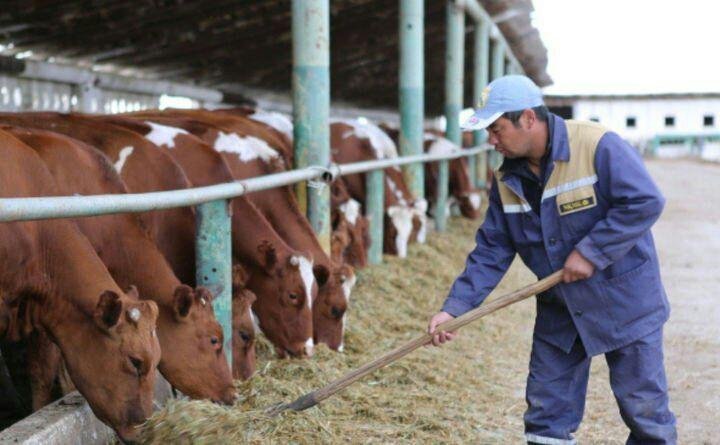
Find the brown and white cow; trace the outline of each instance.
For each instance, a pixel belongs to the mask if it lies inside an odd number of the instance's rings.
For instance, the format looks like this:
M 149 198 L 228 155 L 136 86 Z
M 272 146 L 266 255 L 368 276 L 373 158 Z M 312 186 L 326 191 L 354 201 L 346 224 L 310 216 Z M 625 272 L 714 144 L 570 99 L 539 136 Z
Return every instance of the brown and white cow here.
M 350 292 L 355 279 L 352 267 L 340 264 L 334 264 L 322 249 L 307 219 L 299 210 L 294 196 L 289 187 L 280 187 L 252 193 L 248 196 L 270 222 L 272 226 L 288 244 L 299 251 L 308 253 L 312 258 L 313 271 L 319 287 L 318 296 L 313 305 L 313 334 L 315 343 L 325 343 L 332 349 L 342 349 L 344 317 Z M 254 136 L 258 124 L 238 116 L 223 116 L 202 110 L 167 110 L 161 114 L 144 113 L 144 118 L 153 119 L 178 126 L 198 136 L 220 153 L 232 171 L 233 177 L 243 179 L 282 171 L 285 163 L 280 153 L 268 145 L 264 140 Z
M 233 376 L 238 379 L 247 380 L 254 374 L 256 364 L 255 345 L 256 340 L 255 333 L 259 328 L 252 312 L 252 305 L 256 300 L 256 294 L 246 287 L 249 277 L 248 272 L 239 264 L 235 264 L 233 268 L 232 278 L 233 294 L 232 308 L 233 312 L 233 337 L 232 341 L 233 353 Z
M 445 212 L 449 215 L 456 208 L 465 218 L 476 219 L 479 215 L 481 200 L 481 192 L 473 187 L 469 172 L 467 157 L 450 160 L 448 167 L 449 179 L 449 195 Z M 424 152 L 430 154 L 450 154 L 461 149 L 457 145 L 443 137 L 443 133 L 433 130 L 424 131 L 423 140 Z M 429 211 L 434 211 L 437 189 L 438 163 L 434 162 L 424 163 L 424 176 L 425 194 L 428 201 Z M 381 127 L 396 143 L 399 137 L 399 129 L 388 125 L 382 125 Z
M 407 254 L 407 244 L 412 241 L 425 242 L 427 219 L 426 215 L 427 203 L 424 198 L 416 198 L 411 195 L 399 167 L 392 167 L 385 169 L 385 224 L 383 250 L 387 253 L 396 254 L 404 258 Z M 365 119 L 345 119 L 341 120 L 333 120 L 331 124 L 331 150 L 333 161 L 339 163 L 348 163 L 397 157 L 397 149 L 393 140 L 378 127 Z M 344 177 L 345 183 L 351 196 L 358 201 L 365 202 L 366 197 L 364 175 L 357 174 Z
M 331 185 L 331 210 L 333 242 L 331 244 L 334 261 L 340 262 L 344 261 L 356 268 L 361 268 L 367 266 L 367 253 L 370 246 L 369 223 L 367 219 L 362 213 L 361 203 L 351 197 L 343 178 L 339 176 Z
M 257 296 L 253 309 L 257 315 L 260 326 L 281 357 L 289 356 L 298 357 L 313 355 L 313 327 L 311 306 L 315 287 L 312 265 L 306 258 L 286 244 L 252 202 L 245 195 L 232 200 L 233 209 L 232 224 L 232 250 L 236 263 L 241 263 L 250 274 L 247 285 Z M 159 120 L 137 119 L 126 116 L 104 116 L 95 119 L 133 132 L 156 150 L 163 150 L 181 165 L 194 186 L 204 186 L 231 181 L 235 179 L 222 157 L 209 146 L 186 130 L 162 124 Z M 247 357 L 237 357 L 241 361 Z
M 160 359 L 160 346 L 155 333 L 158 309 L 154 302 L 138 300 L 134 287 L 124 293 L 114 281 L 88 241 L 70 220 L 44 220 L 0 224 L 0 295 L 11 312 L 8 334 L 11 339 L 17 339 L 38 330 L 45 330 L 61 350 L 69 373 L 76 387 L 87 400 L 96 416 L 115 429 L 122 440 L 131 441 L 137 437 L 137 427 L 151 414 L 153 391 L 157 365 Z M 35 152 L 10 134 L 0 130 L 0 197 L 56 196 L 55 185 L 51 175 Z
M 343 178 L 337 178 L 331 185 L 331 205 L 333 230 L 331 236 L 331 249 L 333 253 L 332 260 L 338 262 L 346 262 L 357 269 L 367 266 L 367 251 L 369 247 L 368 221 L 361 211 L 361 204 L 352 198 L 347 191 Z M 250 133 L 264 140 L 272 147 L 279 150 L 285 160 L 285 166 L 292 166 L 294 154 L 292 150 L 293 134 L 293 124 L 289 116 L 282 113 L 245 107 L 237 109 L 218 109 L 213 112 L 246 117 L 264 125 L 278 136 L 282 142 L 267 138 L 264 133 L 251 130 Z
M 480 190 L 474 188 L 469 173 L 468 161 L 466 157 L 452 159 L 448 164 L 449 182 L 449 195 L 446 212 L 450 213 L 452 208 L 458 206 L 460 214 L 466 218 L 475 219 L 479 217 L 482 195 Z M 429 154 L 448 154 L 460 150 L 460 147 L 436 132 L 424 132 L 424 151 Z M 425 183 L 427 200 L 434 203 L 436 199 L 437 188 L 438 163 L 425 163 Z M 431 204 L 430 208 L 434 208 Z
M 222 352 L 223 334 L 212 307 L 212 296 L 207 289 L 182 285 L 147 233 L 143 229 L 137 216 L 132 214 L 120 214 L 76 219 L 77 226 L 89 240 L 117 283 L 124 287 L 136 285 L 143 297 L 154 301 L 159 305 L 158 334 L 162 352 L 159 369 L 171 385 L 193 398 L 205 398 L 229 404 L 233 402 L 235 394 L 231 373 L 225 356 Z M 60 193 L 64 195 L 90 195 L 127 193 L 127 189 L 110 162 L 101 152 L 79 141 L 57 133 L 42 130 L 13 127 L 6 129 L 36 151 L 55 178 Z M 45 399 L 33 403 L 36 409 L 48 402 L 49 393 L 36 395 Z M 84 174 L 77 174 L 79 167 Z

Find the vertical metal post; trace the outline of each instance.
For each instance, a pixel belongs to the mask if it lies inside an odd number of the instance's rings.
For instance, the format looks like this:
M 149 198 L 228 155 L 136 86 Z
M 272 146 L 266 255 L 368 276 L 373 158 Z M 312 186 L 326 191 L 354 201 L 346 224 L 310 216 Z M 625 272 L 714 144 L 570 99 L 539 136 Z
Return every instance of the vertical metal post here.
M 464 42 L 464 23 L 465 17 L 464 10 L 455 5 L 454 1 L 447 1 L 447 19 L 445 93 L 445 99 L 446 137 L 451 141 L 460 146 L 462 141 L 459 125 L 459 113 L 462 109 L 463 99 Z M 439 161 L 438 166 L 437 197 L 434 212 L 436 229 L 443 232 L 446 227 L 446 206 L 449 184 L 448 161 Z
M 89 82 L 77 86 L 77 109 L 84 113 L 97 113 L 103 111 L 100 110 L 102 99 L 102 91 L 95 86 L 93 82 Z
M 492 43 L 491 81 L 503 76 L 505 68 L 505 47 L 504 42 L 499 38 L 494 39 Z M 495 169 L 501 164 L 501 156 L 496 152 L 494 151 L 490 153 L 489 161 L 491 168 Z
M 474 36 L 474 67 L 473 90 L 473 107 L 476 108 L 482 106 L 482 93 L 488 82 L 490 57 L 489 59 L 490 28 L 492 24 L 481 20 L 476 22 Z M 476 156 L 475 163 L 470 159 L 471 171 L 471 176 L 475 187 L 485 188 L 487 181 L 487 171 L 488 153 L 482 153 Z M 473 144 L 477 146 L 485 142 L 487 134 L 484 130 L 473 132 Z
M 380 169 L 372 171 L 366 173 L 366 201 L 365 205 L 366 211 L 366 216 L 369 221 L 369 231 L 371 242 L 368 254 L 368 260 L 370 264 L 380 264 L 382 261 L 383 243 L 384 235 L 383 229 L 384 219 L 384 171 Z
M 423 153 L 424 83 L 424 60 L 423 56 L 424 20 L 424 2 L 415 0 L 401 0 L 400 5 L 399 27 L 400 45 L 399 100 L 401 124 L 399 138 L 400 153 L 405 156 Z M 420 198 L 425 197 L 424 182 L 424 167 L 421 162 L 403 167 L 404 176 L 413 196 Z
M 296 168 L 303 168 L 309 165 L 328 166 L 330 159 L 329 111 L 330 94 L 329 59 L 329 0 L 292 0 L 293 72 L 293 104 L 295 157 Z M 330 188 L 319 182 L 309 180 L 306 188 L 300 187 L 301 191 L 298 196 L 301 206 L 306 205 L 308 217 L 322 247 L 328 254 L 330 250 Z
M 231 212 L 229 200 L 218 200 L 197 205 L 196 244 L 196 280 L 197 284 L 208 288 L 214 297 L 212 302 L 216 317 L 222 326 L 224 339 L 224 349 L 228 362 L 232 367 L 232 283 L 231 272 L 232 268 L 231 245 Z

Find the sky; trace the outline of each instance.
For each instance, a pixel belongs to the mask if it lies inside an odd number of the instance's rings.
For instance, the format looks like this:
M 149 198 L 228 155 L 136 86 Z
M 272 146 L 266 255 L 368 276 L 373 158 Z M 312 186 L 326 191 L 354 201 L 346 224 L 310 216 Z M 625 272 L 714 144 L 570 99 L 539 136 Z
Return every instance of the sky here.
M 549 64 L 547 70 L 555 84 L 543 90 L 545 94 L 641 94 L 675 92 L 720 92 L 720 0 L 532 0 L 534 5 L 533 24 L 537 28 L 548 51 Z

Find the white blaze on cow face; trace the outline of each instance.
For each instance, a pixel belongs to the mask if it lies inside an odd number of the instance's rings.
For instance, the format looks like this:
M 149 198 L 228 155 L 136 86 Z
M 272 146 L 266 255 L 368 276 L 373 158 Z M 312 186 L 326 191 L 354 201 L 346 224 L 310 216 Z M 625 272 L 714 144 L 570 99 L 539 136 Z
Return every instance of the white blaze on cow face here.
M 251 308 L 247 308 L 250 312 L 251 319 L 252 321 L 255 334 L 258 334 L 262 332 L 260 325 L 258 316 L 255 313 Z
M 257 109 L 254 114 L 247 116 L 251 119 L 265 124 L 279 131 L 287 136 L 290 141 L 293 141 L 293 124 L 289 116 L 281 113 Z
M 405 258 L 407 255 L 408 240 L 412 230 L 412 220 L 415 213 L 414 209 L 402 206 L 391 206 L 386 210 L 397 233 L 395 238 L 395 242 L 397 253 L 400 258 Z
M 145 135 L 145 138 L 149 140 L 156 145 L 161 146 L 165 146 L 169 148 L 175 148 L 175 137 L 179 134 L 189 134 L 186 130 L 174 127 L 167 126 L 147 121 L 144 122 L 151 127 L 151 132 Z
M 343 293 L 346 299 L 346 303 L 350 301 L 350 298 L 351 292 L 355 284 L 357 279 L 354 273 L 351 277 L 347 277 L 343 276 L 344 280 L 342 284 Z
M 390 177 L 386 176 L 387 183 L 390 190 L 395 196 L 400 204 L 405 207 L 409 206 L 408 205 L 408 204 L 404 197 L 402 193 L 398 188 L 396 184 Z
M 339 209 L 343 214 L 348 222 L 354 226 L 356 224 L 360 211 L 360 203 L 352 198 L 347 201 L 339 206 Z
M 114 163 L 115 170 L 119 173 L 121 173 L 123 167 L 128 158 L 134 151 L 134 146 L 128 146 L 121 149 L 118 155 L 118 160 Z
M 268 145 L 265 141 L 251 136 L 241 137 L 234 133 L 229 133 L 220 132 L 214 143 L 214 149 L 220 152 L 226 152 L 236 154 L 242 162 L 249 162 L 258 158 L 265 162 L 269 162 L 271 160 L 279 157 L 279 153 Z
M 312 356 L 314 351 L 314 342 L 312 337 L 311 337 L 306 340 L 305 345 L 305 353 L 306 353 L 308 357 Z
M 481 196 L 480 192 L 470 192 L 466 195 L 473 209 L 476 210 L 480 208 L 482 200 L 482 196 Z
M 301 277 L 305 287 L 307 304 L 309 309 L 312 309 L 312 288 L 315 281 L 313 270 L 313 262 L 302 256 L 293 256 L 291 259 L 291 264 L 298 266 Z
M 417 198 L 413 204 L 413 208 L 420 221 L 421 225 L 416 238 L 417 242 L 422 243 L 426 243 L 427 231 L 427 215 L 428 203 L 426 199 L 422 198 Z

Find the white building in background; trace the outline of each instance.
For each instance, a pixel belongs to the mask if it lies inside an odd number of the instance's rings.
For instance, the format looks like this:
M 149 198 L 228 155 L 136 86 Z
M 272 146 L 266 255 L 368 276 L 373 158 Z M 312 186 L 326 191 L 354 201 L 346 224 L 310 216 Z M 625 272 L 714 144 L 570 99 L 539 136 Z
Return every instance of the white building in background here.
M 567 96 L 545 96 L 546 103 L 553 112 L 565 118 L 596 121 L 613 130 L 635 145 L 643 152 L 650 151 L 658 156 L 667 157 L 698 155 L 706 159 L 720 160 L 720 93 L 708 93 L 704 94 L 680 94 L 604 96 L 589 95 Z

